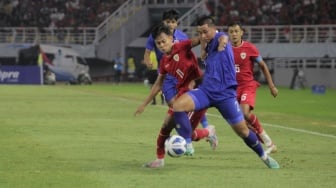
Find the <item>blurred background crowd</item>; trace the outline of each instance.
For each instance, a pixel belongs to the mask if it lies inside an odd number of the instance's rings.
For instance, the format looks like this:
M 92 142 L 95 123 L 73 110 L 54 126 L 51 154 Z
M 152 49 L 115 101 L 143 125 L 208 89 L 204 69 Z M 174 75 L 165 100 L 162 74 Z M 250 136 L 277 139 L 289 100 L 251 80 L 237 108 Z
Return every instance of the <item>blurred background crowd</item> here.
M 240 21 L 244 25 L 301 25 L 332 24 L 336 24 L 336 1 L 324 0 L 234 0 L 236 1 L 228 0 L 209 0 L 207 6 L 214 16 L 218 18 L 218 25 L 228 24 L 226 23 L 231 20 Z
M 121 0 L 5 0 L 0 2 L 0 27 L 71 27 L 95 27 L 104 20 L 125 1 Z
M 209 0 L 206 5 L 212 15 L 216 17 L 219 25 L 224 25 L 231 20 L 239 20 L 245 25 L 292 25 L 315 24 L 336 24 L 336 1 L 324 0 L 234 0 Z M 0 2 L 0 27 L 67 27 L 71 26 L 80 27 L 95 27 L 104 20 L 125 1 L 121 0 L 4 0 Z

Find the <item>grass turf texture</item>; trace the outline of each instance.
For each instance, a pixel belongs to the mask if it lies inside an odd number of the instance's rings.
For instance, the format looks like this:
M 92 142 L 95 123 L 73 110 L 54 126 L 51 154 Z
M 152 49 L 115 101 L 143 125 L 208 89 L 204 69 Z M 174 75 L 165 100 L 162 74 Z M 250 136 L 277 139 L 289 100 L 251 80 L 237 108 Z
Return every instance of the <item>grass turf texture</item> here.
M 22 187 L 26 188 L 49 187 L 147 187 L 303 187 L 333 187 L 336 182 L 336 116 L 334 108 L 336 104 L 336 91 L 328 89 L 325 95 L 313 95 L 310 90 L 290 90 L 286 88 L 280 88 L 279 96 L 274 100 L 266 87 L 261 87 L 258 91 L 257 105 L 255 111 L 269 134 L 277 144 L 279 152 L 272 155 L 282 165 L 280 170 L 270 170 L 262 162 L 233 132 L 226 122 L 221 119 L 215 108 L 208 111 L 208 120 L 216 126 L 220 146 L 213 152 L 205 141 L 194 143 L 196 151 L 194 157 L 171 158 L 167 156 L 165 162 L 166 166 L 161 169 L 143 169 L 142 164 L 155 158 L 155 149 L 156 137 L 167 109 L 164 105 L 148 106 L 142 116 L 134 117 L 133 113 L 148 93 L 149 89 L 141 84 L 97 85 L 87 86 L 67 86 L 63 85 L 49 86 L 1 86 L 0 109 L 0 150 L 0 187 Z

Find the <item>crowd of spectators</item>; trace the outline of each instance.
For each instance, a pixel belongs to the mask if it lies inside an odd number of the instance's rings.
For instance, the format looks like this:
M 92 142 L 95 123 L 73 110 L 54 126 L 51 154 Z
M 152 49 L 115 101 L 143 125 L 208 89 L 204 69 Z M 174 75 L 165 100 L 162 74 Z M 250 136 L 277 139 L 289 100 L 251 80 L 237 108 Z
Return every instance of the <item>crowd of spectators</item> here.
M 207 0 L 207 6 L 213 16 L 217 18 L 218 25 L 224 25 L 231 21 L 239 21 L 244 25 L 300 25 L 323 24 L 336 24 L 336 1 L 324 0 Z M 123 0 L 2 0 L 0 3 L 0 27 L 49 27 L 53 28 L 58 27 L 83 27 L 95 27 L 104 20 L 125 1 Z
M 125 1 L 122 0 L 4 0 L 0 2 L 0 27 L 49 27 L 53 28 L 60 27 L 95 27 L 104 20 Z
M 328 24 L 336 24 L 336 1 L 324 0 L 208 0 L 207 6 L 213 16 L 217 18 L 218 25 L 224 25 L 231 21 L 238 21 L 245 25 L 305 25 Z

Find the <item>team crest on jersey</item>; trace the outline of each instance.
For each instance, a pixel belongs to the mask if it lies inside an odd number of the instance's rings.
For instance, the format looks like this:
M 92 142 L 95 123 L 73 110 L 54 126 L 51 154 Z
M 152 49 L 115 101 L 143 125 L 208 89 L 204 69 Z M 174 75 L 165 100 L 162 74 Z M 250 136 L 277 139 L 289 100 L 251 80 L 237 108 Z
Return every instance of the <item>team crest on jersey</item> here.
M 176 53 L 173 57 L 174 60 L 178 62 L 179 60 L 179 55 L 177 54 Z
M 241 52 L 243 53 L 240 53 L 240 57 L 243 59 L 247 58 L 246 57 L 246 53 L 245 52 Z

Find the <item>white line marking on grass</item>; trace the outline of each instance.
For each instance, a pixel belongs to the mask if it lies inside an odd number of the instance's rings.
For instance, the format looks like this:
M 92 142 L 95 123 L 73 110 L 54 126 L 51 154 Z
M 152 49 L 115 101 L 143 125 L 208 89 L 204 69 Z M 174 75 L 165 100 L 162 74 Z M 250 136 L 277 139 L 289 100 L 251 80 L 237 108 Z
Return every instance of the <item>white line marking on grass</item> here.
M 272 124 L 266 123 L 264 123 L 262 124 L 267 126 L 279 128 L 289 130 L 296 132 L 300 132 L 308 134 L 316 135 L 319 136 L 332 138 L 336 139 L 336 136 L 334 135 L 319 133 L 320 132 L 309 131 L 302 129 L 294 128 L 286 127 L 279 125 Z
M 308 134 L 325 137 L 336 139 L 336 137 L 335 135 L 325 134 L 317 132 L 304 130 L 305 129 L 292 128 L 279 125 L 271 124 L 267 123 L 263 123 L 263 125 L 265 125 L 271 127 L 279 128 L 292 131 L 295 132 L 299 132 L 303 133 Z M 105 96 L 104 94 L 94 92 L 90 91 L 87 91 L 71 90 L 78 93 L 89 94 L 97 96 Z M 112 97 L 108 95 L 105 95 L 107 96 L 114 99 L 120 100 L 131 103 L 137 102 L 134 100 L 130 100 L 126 98 L 118 97 Z M 218 118 L 221 118 L 222 120 L 222 116 L 214 114 L 207 113 L 207 115 Z M 162 108 L 167 108 L 167 106 L 158 106 Z
M 292 131 L 297 132 L 299 132 L 307 134 L 315 135 L 325 137 L 336 139 L 336 136 L 335 135 L 325 134 L 317 132 L 304 130 L 305 129 L 292 128 L 279 125 L 271 124 L 267 123 L 263 123 L 263 125 L 265 125 L 271 127 L 279 128 Z M 207 115 L 218 118 L 223 118 L 220 115 L 212 114 L 207 113 Z

